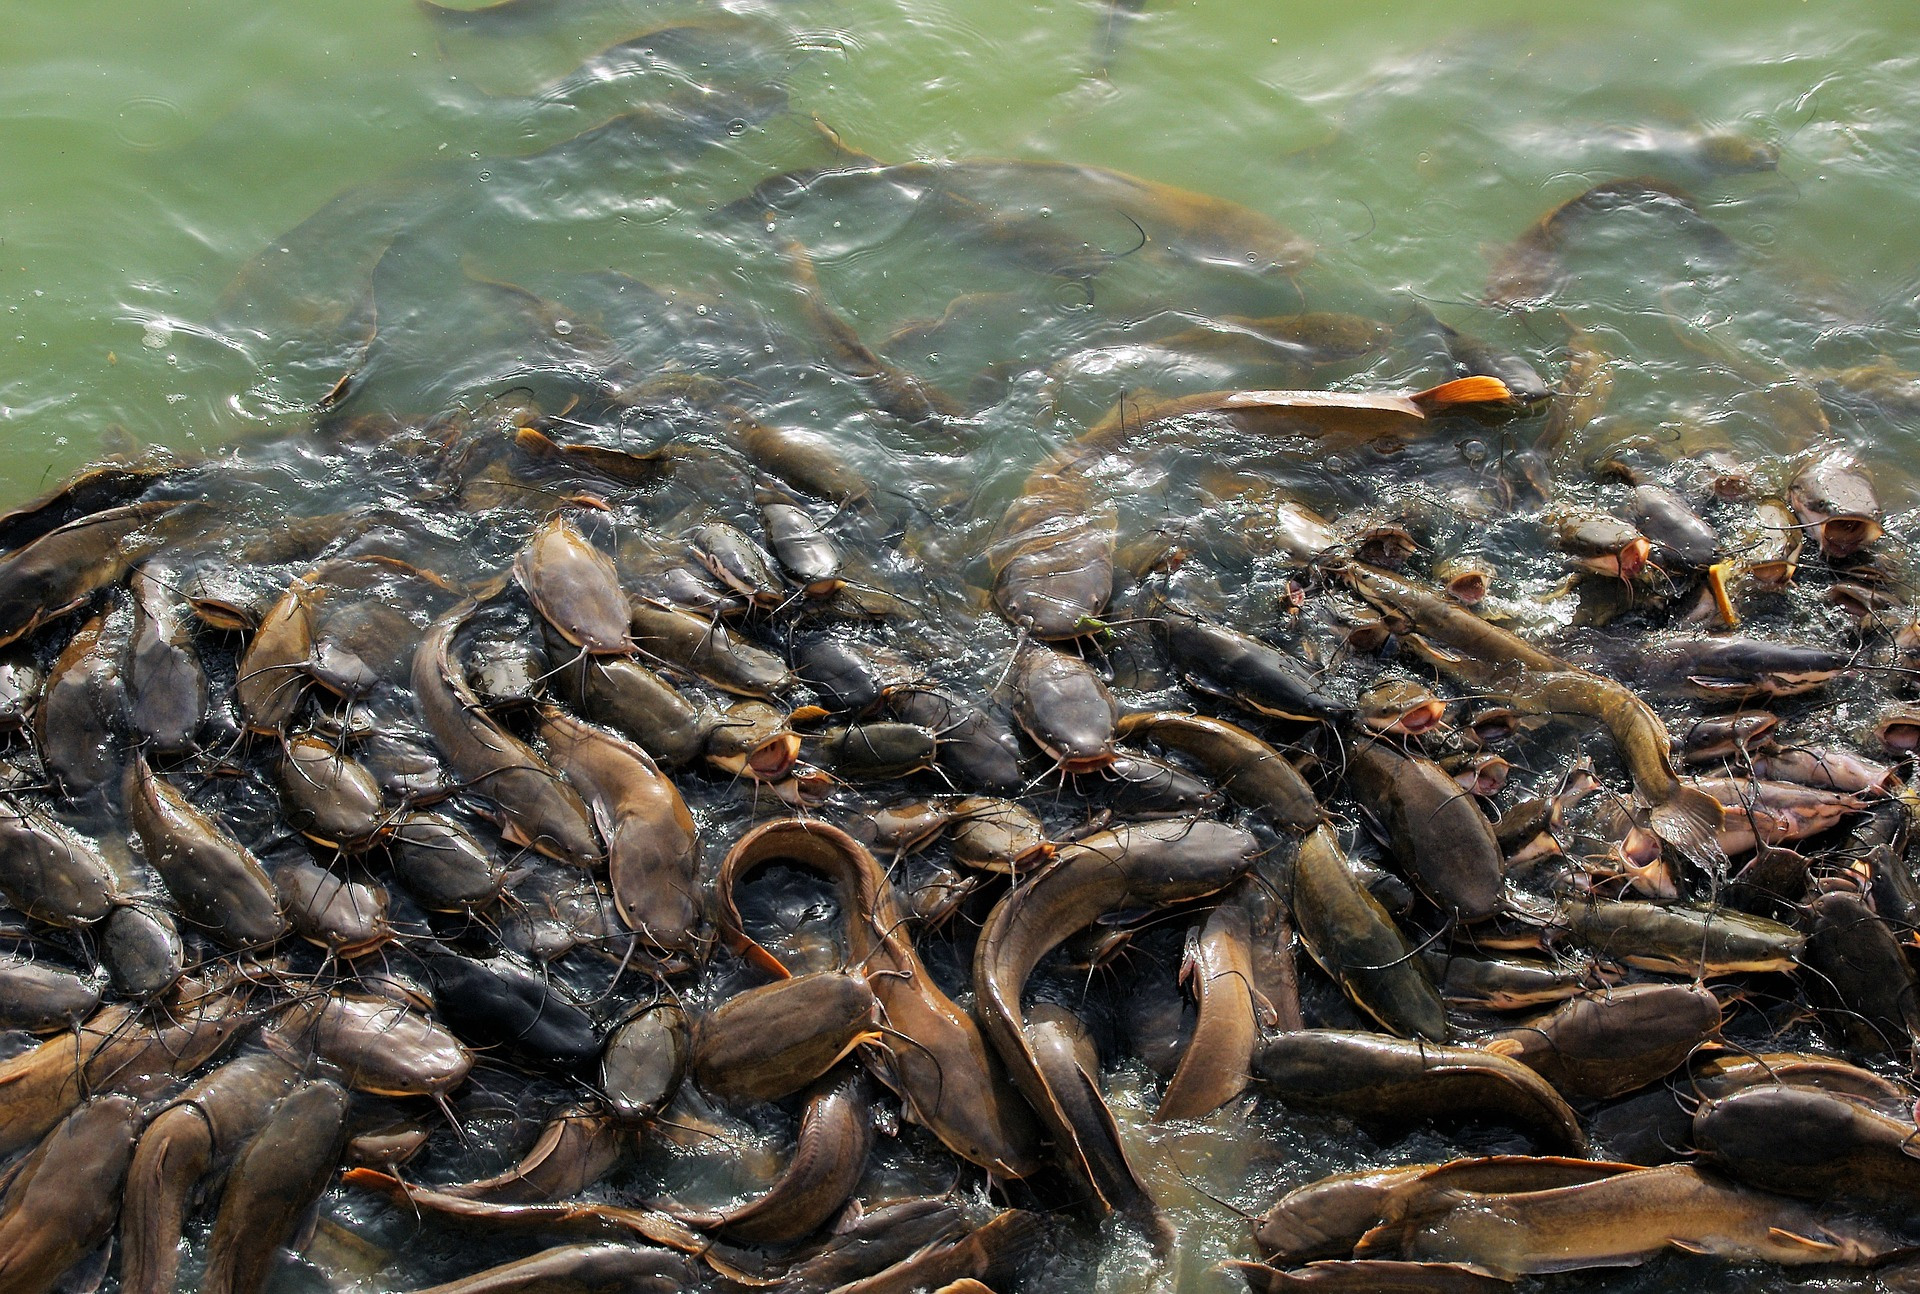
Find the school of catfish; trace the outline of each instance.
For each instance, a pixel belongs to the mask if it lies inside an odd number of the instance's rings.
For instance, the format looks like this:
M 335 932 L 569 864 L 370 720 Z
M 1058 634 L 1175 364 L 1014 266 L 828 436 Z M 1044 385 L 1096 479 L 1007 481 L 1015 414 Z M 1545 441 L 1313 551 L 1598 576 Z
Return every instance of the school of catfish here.
M 431 1255 L 437 1294 L 615 1290 L 969 1291 L 1044 1287 L 1054 1251 L 1094 1228 L 1137 1244 L 1142 1288 L 1171 1272 L 1184 1239 L 1112 1083 L 1133 1074 L 1156 1126 L 1275 1105 L 1387 1150 L 1412 1130 L 1457 1139 L 1458 1157 L 1325 1176 L 1248 1207 L 1234 1272 L 1253 1290 L 1477 1290 L 1670 1255 L 1864 1272 L 1886 1289 L 1920 1288 L 1915 1115 L 1920 879 L 1910 863 L 1920 630 L 1884 507 L 1828 411 L 1888 408 L 1905 376 L 1882 364 L 1766 385 L 1793 452 L 1760 462 L 1725 445 L 1594 444 L 1613 360 L 1573 324 L 1531 356 L 1471 336 L 1472 312 L 1214 314 L 1158 336 L 1023 358 L 1052 418 L 1010 499 L 955 490 L 924 505 L 766 392 L 785 361 L 811 370 L 893 434 L 892 473 L 934 473 L 981 428 L 980 393 L 943 390 L 911 358 L 980 299 L 883 340 L 862 336 L 801 233 L 808 208 L 878 195 L 961 230 L 967 251 L 1099 298 L 1122 258 L 1311 295 L 1312 247 L 1247 207 L 1093 166 L 1005 160 L 883 163 L 817 125 L 824 161 L 768 177 L 715 216 L 757 233 L 785 277 L 791 319 L 733 318 L 608 271 L 625 314 L 456 271 L 540 355 L 525 371 L 421 412 L 378 405 L 406 234 L 389 230 L 335 326 L 346 347 L 305 425 L 207 457 L 120 456 L 0 518 L 0 1156 L 0 1285 L 9 1290 L 266 1291 L 299 1267 L 338 1288 L 392 1288 L 396 1226 Z M 1547 311 L 1592 230 L 1626 218 L 1709 258 L 1738 254 L 1685 188 L 1655 175 L 1607 179 L 1550 209 L 1495 258 L 1482 310 Z M 610 145 L 687 154 L 785 105 L 759 81 L 662 101 L 513 164 L 557 176 Z M 1126 394 L 1076 422 L 1075 385 L 1126 349 L 1257 380 Z M 1066 234 L 1043 205 L 1061 190 L 1140 235 L 1135 248 Z M 1764 172 L 1778 153 L 1730 135 L 1682 141 L 1701 167 Z M 605 51 L 580 76 L 689 58 L 671 29 Z M 1393 352 L 1431 380 L 1407 390 L 1335 380 L 1342 366 Z M 660 1164 L 726 1164 L 731 1195 L 674 1190 Z M 511 0 L 441 20 L 511 34 L 538 13 Z M 1559 571 L 1549 592 L 1504 578 L 1494 559 Z M 1825 722 L 1835 692 L 1871 724 Z

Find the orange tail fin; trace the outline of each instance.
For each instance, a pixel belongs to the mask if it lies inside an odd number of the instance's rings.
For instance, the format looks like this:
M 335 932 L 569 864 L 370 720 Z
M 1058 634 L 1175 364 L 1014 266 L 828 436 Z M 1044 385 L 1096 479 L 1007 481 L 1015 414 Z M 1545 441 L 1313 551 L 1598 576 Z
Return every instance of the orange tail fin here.
M 1511 403 L 1514 398 L 1508 387 L 1500 379 L 1488 376 L 1470 376 L 1440 384 L 1412 395 L 1413 402 L 1429 413 L 1461 405 L 1500 403 Z

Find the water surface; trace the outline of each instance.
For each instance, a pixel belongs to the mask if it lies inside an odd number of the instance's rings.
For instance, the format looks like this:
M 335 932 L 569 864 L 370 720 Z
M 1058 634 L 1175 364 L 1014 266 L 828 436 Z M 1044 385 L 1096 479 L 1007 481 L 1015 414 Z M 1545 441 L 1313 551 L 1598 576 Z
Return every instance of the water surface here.
M 1489 1 L 1338 8 L 1262 1 L 1150 4 L 1136 17 L 1097 3 L 556 3 L 529 19 L 451 23 L 398 0 L 167 5 L 101 0 L 84 17 L 42 2 L 11 15 L 0 64 L 1 495 L 19 500 L 99 454 L 158 444 L 191 455 L 301 427 L 344 374 L 356 374 L 343 411 L 429 415 L 519 386 L 553 392 L 590 367 L 701 373 L 749 386 L 761 415 L 815 426 L 952 528 L 918 542 L 964 560 L 1033 460 L 1125 393 L 1256 382 L 1423 385 L 1434 376 L 1404 347 L 1311 373 L 1164 362 L 1137 343 L 1217 315 L 1348 309 L 1398 325 L 1420 306 L 1554 369 L 1574 325 L 1615 362 L 1614 398 L 1581 453 L 1637 443 L 1674 455 L 1722 441 L 1770 457 L 1809 449 L 1802 383 L 1861 365 L 1920 370 L 1913 215 L 1920 200 L 1920 22 L 1904 3 L 1546 6 Z M 738 202 L 773 173 L 831 162 L 839 148 L 891 163 L 1007 159 L 1109 168 L 1245 204 L 1314 245 L 1313 265 L 1294 273 L 1176 258 L 1062 172 L 982 173 L 981 208 L 1018 208 L 1101 268 L 1093 277 L 999 244 L 967 208 L 880 185 L 764 213 Z M 1244 1250 L 1244 1226 L 1225 1205 L 1257 1211 L 1288 1185 L 1371 1162 L 1444 1157 L 1455 1143 L 1419 1138 L 1384 1149 L 1331 1122 L 1226 1111 L 1204 1126 L 1134 1133 L 1147 1173 L 1190 1230 L 1171 1288 L 1236 1289 L 1208 1264 Z M 1510 315 L 1478 305 L 1497 250 L 1555 204 L 1614 176 L 1648 176 L 1690 192 L 1733 250 L 1707 256 L 1658 220 L 1625 216 L 1582 247 L 1550 303 Z M 874 416 L 825 363 L 797 316 L 784 239 L 806 243 L 833 302 L 873 341 L 925 320 L 892 351 L 982 411 L 964 442 L 936 442 Z M 1836 418 L 1831 433 L 1864 454 L 1893 510 L 1909 509 L 1914 412 L 1877 403 Z M 1557 1287 L 1604 1290 L 1806 1288 L 1807 1279 L 1676 1259 L 1625 1275 L 1566 1278 Z M 1044 1283 L 1127 1291 L 1151 1285 L 1137 1245 L 1089 1233 L 1065 1251 Z M 361 1286 L 402 1289 L 458 1269 L 460 1250 L 423 1250 Z M 1178 514 L 1146 469 L 1119 484 L 1137 531 Z M 1730 167 L 1702 149 L 1716 135 L 1779 151 L 1777 170 Z M 1153 1102 L 1141 1070 L 1111 1076 L 1123 1120 L 1138 1126 Z M 680 25 L 639 59 L 588 61 L 634 33 Z M 1338 500 L 1344 463 L 1309 482 Z M 312 1272 L 289 1272 L 286 1289 L 318 1287 Z

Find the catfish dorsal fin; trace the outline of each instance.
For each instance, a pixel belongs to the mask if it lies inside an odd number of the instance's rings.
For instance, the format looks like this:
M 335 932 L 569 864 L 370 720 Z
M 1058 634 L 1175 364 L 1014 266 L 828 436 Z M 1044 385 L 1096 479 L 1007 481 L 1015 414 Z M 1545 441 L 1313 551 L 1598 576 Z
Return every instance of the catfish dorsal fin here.
M 1490 376 L 1469 376 L 1446 382 L 1413 394 L 1410 398 L 1426 412 L 1431 413 L 1456 406 L 1478 404 L 1508 403 L 1513 401 L 1513 394 L 1502 380 Z

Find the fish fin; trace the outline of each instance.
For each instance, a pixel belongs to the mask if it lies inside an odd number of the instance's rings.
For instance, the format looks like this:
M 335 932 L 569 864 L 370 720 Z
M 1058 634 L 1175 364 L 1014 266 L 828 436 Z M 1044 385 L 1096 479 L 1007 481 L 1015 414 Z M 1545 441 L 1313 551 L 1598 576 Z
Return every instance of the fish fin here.
M 1713 1251 L 1696 1243 L 1676 1238 L 1669 1238 L 1668 1243 L 1671 1247 L 1678 1249 L 1686 1253 L 1698 1256 L 1711 1256 Z
M 849 169 L 880 168 L 884 165 L 876 158 L 847 144 L 839 132 L 816 115 L 811 116 L 811 123 L 820 138 L 832 154 L 836 165 Z
M 1768 1227 L 1769 1239 L 1813 1253 L 1838 1253 L 1839 1246 L 1775 1227 Z
M 1379 1223 L 1366 1231 L 1354 1245 L 1351 1256 L 1356 1259 L 1399 1255 L 1409 1237 L 1409 1229 L 1400 1219 Z
M 868 1043 L 884 1044 L 889 1036 L 881 1030 L 871 1030 L 858 1033 L 844 1045 L 828 1064 L 829 1069 Z
M 1516 1057 L 1524 1052 L 1524 1047 L 1518 1040 L 1510 1038 L 1498 1038 L 1483 1043 L 1479 1049 L 1487 1053 L 1511 1057 Z
M 1688 675 L 1685 681 L 1690 685 L 1703 691 L 1715 694 L 1736 697 L 1746 696 L 1754 690 L 1752 684 L 1733 680 L 1716 679 L 1710 676 Z
M 529 456 L 538 459 L 551 459 L 559 457 L 560 447 L 549 437 L 532 427 L 521 427 L 516 431 L 514 440 L 516 447 Z
M 1202 970 L 1201 929 L 1197 924 L 1187 932 L 1177 979 L 1177 983 L 1198 997 L 1201 987 L 1198 978 Z
M 1507 403 L 1514 403 L 1514 396 L 1506 384 L 1498 378 L 1478 375 L 1451 380 L 1411 395 L 1413 402 L 1429 413 L 1461 405 Z
M 1651 807 L 1648 823 L 1657 836 L 1673 845 L 1692 860 L 1705 863 L 1714 872 L 1723 874 L 1728 863 L 1715 838 L 1724 825 L 1724 808 L 1717 799 L 1695 788 L 1677 785 L 1662 803 Z
M 1097 1159 L 1076 1144 L 1075 1149 L 1095 1191 L 1109 1206 L 1127 1216 L 1141 1229 L 1156 1252 L 1163 1254 L 1172 1247 L 1176 1234 L 1138 1175 L 1127 1154 L 1118 1125 L 1094 1075 L 1076 1061 L 1067 1081 L 1078 1080 L 1085 1106 L 1092 1111 L 1117 1162 L 1110 1162 L 1103 1156 Z M 1078 1130 L 1074 1130 L 1073 1141 L 1079 1142 Z

